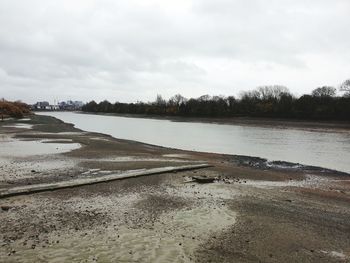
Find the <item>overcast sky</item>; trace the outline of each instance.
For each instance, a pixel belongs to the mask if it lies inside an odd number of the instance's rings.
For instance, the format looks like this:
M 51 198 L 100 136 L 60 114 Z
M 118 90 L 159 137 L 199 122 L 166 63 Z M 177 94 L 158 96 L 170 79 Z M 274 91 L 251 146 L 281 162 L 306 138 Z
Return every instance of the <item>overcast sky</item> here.
M 108 99 L 112 102 L 152 101 L 160 93 L 166 98 L 178 93 L 188 97 L 197 97 L 204 94 L 217 95 L 238 95 L 239 91 L 252 89 L 260 85 L 278 84 L 287 86 L 294 95 L 306 93 L 321 85 L 338 85 L 350 76 L 350 0 L 163 0 L 56 0 L 0 0 L 0 96 L 10 100 L 20 99 L 29 103 L 42 100 L 80 100 L 84 101 Z

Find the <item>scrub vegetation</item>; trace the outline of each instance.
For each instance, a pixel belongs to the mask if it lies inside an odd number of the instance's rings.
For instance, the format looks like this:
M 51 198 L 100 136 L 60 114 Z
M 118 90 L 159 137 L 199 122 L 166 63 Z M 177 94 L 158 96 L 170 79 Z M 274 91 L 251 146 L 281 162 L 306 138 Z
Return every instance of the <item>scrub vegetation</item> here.
M 1 100 L 0 101 L 0 120 L 1 120 L 8 117 L 21 118 L 30 113 L 30 107 L 26 104 L 19 101 L 11 102 L 3 99 Z

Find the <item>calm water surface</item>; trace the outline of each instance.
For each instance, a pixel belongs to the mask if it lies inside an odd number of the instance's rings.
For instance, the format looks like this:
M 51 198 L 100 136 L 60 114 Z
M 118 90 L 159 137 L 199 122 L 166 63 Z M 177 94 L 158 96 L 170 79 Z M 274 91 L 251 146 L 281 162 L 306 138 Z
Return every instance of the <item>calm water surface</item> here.
M 167 120 L 161 120 L 98 115 L 67 112 L 46 112 L 40 114 L 53 116 L 66 122 L 73 123 L 76 127 L 86 131 L 105 133 L 117 138 L 139 141 L 151 144 L 187 150 L 263 157 L 272 160 L 279 160 L 323 167 L 350 173 L 350 133 L 317 132 L 293 129 L 282 129 L 276 128 L 202 123 L 184 122 L 174 122 Z

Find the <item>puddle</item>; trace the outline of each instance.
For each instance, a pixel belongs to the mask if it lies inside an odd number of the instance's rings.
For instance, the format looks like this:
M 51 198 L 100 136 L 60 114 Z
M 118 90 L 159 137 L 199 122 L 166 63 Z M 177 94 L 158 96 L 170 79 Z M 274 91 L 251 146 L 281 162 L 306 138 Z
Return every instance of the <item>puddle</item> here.
M 90 169 L 80 174 L 83 176 L 94 176 L 99 175 L 103 176 L 104 175 L 115 174 L 118 172 L 116 171 L 105 170 L 97 169 Z
M 81 145 L 77 143 L 43 143 L 48 140 L 29 141 L 25 141 L 13 139 L 8 136 L 0 136 L 0 143 L 1 144 L 0 151 L 0 158 L 17 157 L 25 157 L 37 155 L 41 155 L 63 153 L 68 152 L 77 149 L 81 147 Z
M 28 129 L 32 129 L 33 125 L 21 123 L 16 123 L 18 124 L 9 125 L 5 125 L 1 127 L 10 128 L 15 128 Z
M 84 135 L 89 133 L 87 132 L 73 131 L 75 132 L 59 132 L 56 134 L 63 135 Z M 48 134 L 50 134 L 49 132 Z
M 169 162 L 188 163 L 188 162 L 195 163 L 202 163 L 202 161 L 197 161 L 185 160 L 177 159 L 159 158 L 148 158 L 133 156 L 119 156 L 121 157 L 105 158 L 99 159 L 99 161 L 114 162 Z
M 106 138 L 97 137 L 94 137 L 90 138 L 91 140 L 102 141 L 110 141 L 110 140 Z
M 0 174 L 1 176 L 0 181 L 4 182 L 7 181 L 11 181 L 19 179 L 50 176 L 56 175 L 55 171 L 71 169 L 75 168 L 76 162 L 70 158 L 62 156 L 58 158 L 53 154 L 65 153 L 81 147 L 81 145 L 77 143 L 58 143 L 51 140 L 41 140 L 37 141 L 29 140 L 18 140 L 6 135 L 0 135 Z M 48 159 L 47 155 L 51 155 Z
M 178 158 L 187 158 L 191 157 L 187 154 L 165 154 L 161 156 L 163 156 L 163 157 Z

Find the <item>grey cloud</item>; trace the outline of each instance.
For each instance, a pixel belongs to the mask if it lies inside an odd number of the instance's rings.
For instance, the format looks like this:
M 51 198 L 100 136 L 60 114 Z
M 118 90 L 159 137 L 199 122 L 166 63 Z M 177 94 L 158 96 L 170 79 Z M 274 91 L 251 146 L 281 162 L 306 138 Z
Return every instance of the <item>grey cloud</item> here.
M 188 0 L 168 1 L 162 0 L 135 1 L 90 0 L 36 1 L 2 0 L 0 6 L 0 30 L 0 97 L 33 102 L 38 99 L 66 99 L 99 100 L 104 99 L 124 101 L 151 100 L 158 92 L 167 96 L 178 93 L 188 96 L 198 96 L 205 93 L 216 94 L 238 94 L 239 90 L 252 88 L 256 85 L 277 82 L 288 86 L 296 93 L 303 93 L 325 83 L 334 85 L 349 77 L 350 37 L 346 32 L 350 22 L 347 10 L 350 10 L 350 3 L 346 0 L 312 0 L 308 1 L 298 0 L 249 0 L 245 1 L 229 0 Z

